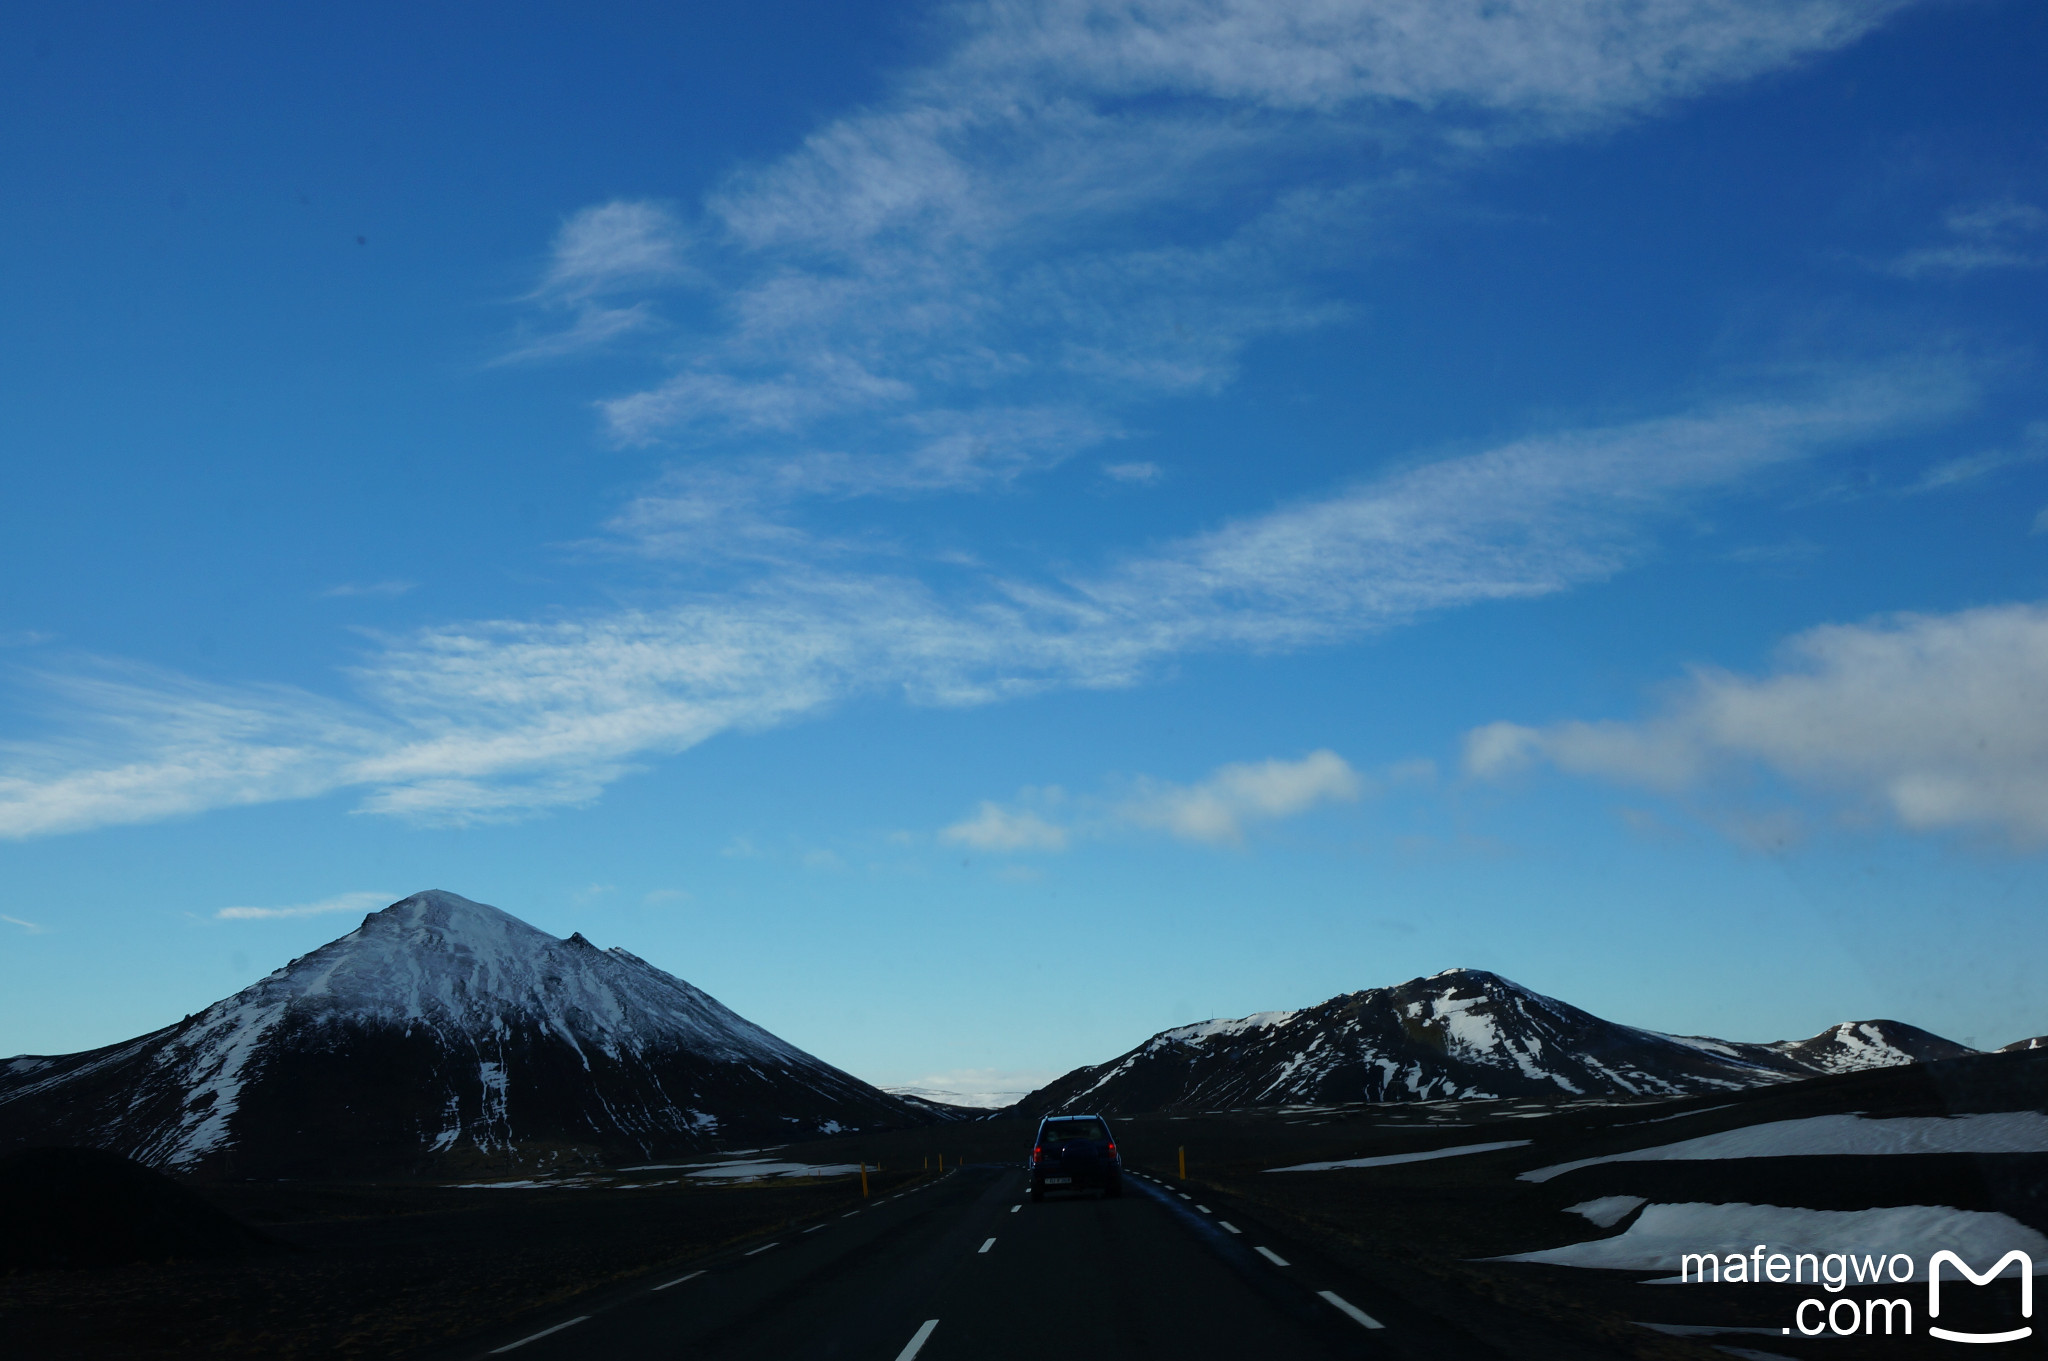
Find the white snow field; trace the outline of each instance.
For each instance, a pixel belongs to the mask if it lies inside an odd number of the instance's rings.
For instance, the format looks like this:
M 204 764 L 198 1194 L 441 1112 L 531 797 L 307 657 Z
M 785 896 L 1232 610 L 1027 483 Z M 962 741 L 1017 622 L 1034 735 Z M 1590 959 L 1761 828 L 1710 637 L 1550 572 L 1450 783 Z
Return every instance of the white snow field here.
M 1987 1265 L 2016 1248 L 2031 1256 L 2035 1275 L 2048 1273 L 2048 1237 L 2002 1213 L 1960 1210 L 1943 1206 L 1903 1206 L 1839 1212 L 1748 1203 L 1650 1204 L 1622 1234 L 1545 1250 L 1497 1257 L 1488 1260 L 1636 1271 L 1679 1270 L 1683 1254 L 1748 1255 L 1763 1244 L 1767 1254 L 1844 1254 L 1853 1259 L 1906 1254 L 1914 1260 L 1911 1280 L 1924 1280 L 1928 1257 L 1946 1248 L 1972 1262 Z M 1647 1284 L 1679 1284 L 1676 1274 Z M 2018 1273 L 2014 1262 L 2006 1274 Z
M 1524 1139 L 1460 1145 L 1436 1150 L 1338 1160 L 1313 1162 L 1267 1169 L 1266 1172 L 1301 1172 L 1396 1165 L 1525 1146 L 1533 1141 Z
M 1541 1183 L 1581 1167 L 1627 1161 L 1683 1161 L 1821 1155 L 1901 1155 L 1958 1153 L 2048 1153 L 2048 1115 L 2037 1110 L 1930 1117 L 1869 1118 L 1852 1114 L 1835 1114 L 1754 1125 L 1659 1146 L 1562 1163 L 1521 1173 L 1518 1179 Z
M 1597 1198 L 1567 1207 L 1564 1212 L 1579 1214 L 1597 1227 L 1610 1228 L 1647 1201 L 1644 1197 L 1625 1195 L 1612 1195 Z
M 692 1179 L 747 1181 L 778 1177 L 816 1177 L 848 1175 L 861 1171 L 858 1163 L 823 1164 L 817 1165 L 766 1160 L 746 1160 L 706 1166 L 686 1174 Z

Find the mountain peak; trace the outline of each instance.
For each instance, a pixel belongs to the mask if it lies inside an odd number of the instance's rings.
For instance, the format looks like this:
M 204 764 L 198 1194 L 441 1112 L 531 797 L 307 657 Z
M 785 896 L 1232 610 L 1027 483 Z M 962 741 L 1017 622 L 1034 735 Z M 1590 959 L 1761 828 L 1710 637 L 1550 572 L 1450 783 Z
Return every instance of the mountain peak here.
M 1831 1073 L 1956 1057 L 1971 1050 L 1901 1023 L 1887 1020 L 1842 1023 L 1808 1040 L 1767 1045 L 1668 1035 L 1610 1022 L 1486 970 L 1458 967 L 1392 985 L 1346 993 L 1302 1010 L 1204 1022 L 1164 1031 L 1118 1058 L 1070 1073 L 1018 1103 L 1028 1113 L 1087 1109 L 1112 1113 L 1275 1104 L 1505 1097 L 1602 1099 L 1728 1091 Z
M 153 1166 L 189 1166 L 216 1153 L 282 1168 L 409 1160 L 439 1154 L 499 1156 L 522 1145 L 614 1149 L 640 1156 L 697 1147 L 712 1138 L 925 1121 L 931 1118 L 823 1063 L 728 1009 L 704 991 L 620 949 L 600 950 L 579 932 L 564 941 L 497 908 L 442 890 L 426 890 L 369 915 L 353 930 L 179 1024 L 105 1051 L 10 1066 L 0 1096 L 17 1122 L 41 1111 L 39 1130 L 122 1150 Z
M 382 929 L 419 929 L 459 935 L 479 930 L 498 931 L 513 927 L 540 934 L 538 929 L 499 908 L 471 900 L 447 890 L 427 889 L 410 895 L 366 916 L 363 927 Z

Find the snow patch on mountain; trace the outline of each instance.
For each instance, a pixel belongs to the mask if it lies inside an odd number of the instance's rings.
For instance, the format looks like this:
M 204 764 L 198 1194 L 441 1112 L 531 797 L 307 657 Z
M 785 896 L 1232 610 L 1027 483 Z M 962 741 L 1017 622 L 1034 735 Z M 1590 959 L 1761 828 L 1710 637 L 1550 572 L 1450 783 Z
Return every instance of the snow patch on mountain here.
M 1267 1011 L 1233 1019 L 1213 1019 L 1167 1030 L 1154 1037 L 1152 1043 L 1177 1043 L 1200 1044 L 1212 1038 L 1238 1036 L 1249 1032 L 1285 1025 L 1300 1014 L 1294 1011 Z

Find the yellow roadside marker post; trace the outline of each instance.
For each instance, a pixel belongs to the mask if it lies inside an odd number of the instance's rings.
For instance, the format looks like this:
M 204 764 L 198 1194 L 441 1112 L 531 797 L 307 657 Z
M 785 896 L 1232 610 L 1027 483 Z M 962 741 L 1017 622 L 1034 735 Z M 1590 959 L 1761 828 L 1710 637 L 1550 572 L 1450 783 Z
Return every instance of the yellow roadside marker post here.
M 868 1176 L 864 1160 L 861 1163 L 861 1188 L 863 1198 L 868 1198 L 869 1194 Z
M 1186 1154 L 1184 1145 L 1178 1148 L 1178 1174 L 1180 1180 L 1185 1181 L 1186 1177 Z

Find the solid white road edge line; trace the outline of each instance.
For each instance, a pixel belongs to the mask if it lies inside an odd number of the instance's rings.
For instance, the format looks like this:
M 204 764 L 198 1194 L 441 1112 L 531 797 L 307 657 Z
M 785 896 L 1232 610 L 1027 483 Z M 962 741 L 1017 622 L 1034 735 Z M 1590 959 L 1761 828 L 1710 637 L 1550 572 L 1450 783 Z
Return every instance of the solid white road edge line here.
M 652 1288 L 653 1291 L 660 1291 L 696 1278 L 704 1274 L 704 1270 L 700 1269 Z
M 1264 1246 L 1255 1246 L 1255 1250 L 1277 1266 L 1286 1267 L 1290 1264 L 1272 1250 Z
M 1370 1329 L 1382 1329 L 1385 1325 L 1330 1290 L 1318 1291 L 1319 1296 L 1364 1327 Z
M 498 1354 L 510 1351 L 556 1332 L 587 1320 L 591 1316 L 580 1316 L 493 1350 L 490 1354 Z
M 989 1237 L 981 1246 L 978 1250 L 978 1253 L 988 1253 L 993 1246 L 996 1240 L 994 1237 Z
M 932 1319 L 924 1322 L 897 1357 L 895 1361 L 912 1361 L 928 1340 L 938 1325 L 939 1320 Z
M 1219 1225 L 1228 1232 L 1234 1235 L 1240 1234 L 1241 1230 L 1227 1221 L 1218 1220 Z
M 743 1255 L 749 1257 L 767 1251 L 778 1245 L 778 1243 L 773 1242 L 749 1251 Z

